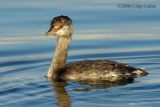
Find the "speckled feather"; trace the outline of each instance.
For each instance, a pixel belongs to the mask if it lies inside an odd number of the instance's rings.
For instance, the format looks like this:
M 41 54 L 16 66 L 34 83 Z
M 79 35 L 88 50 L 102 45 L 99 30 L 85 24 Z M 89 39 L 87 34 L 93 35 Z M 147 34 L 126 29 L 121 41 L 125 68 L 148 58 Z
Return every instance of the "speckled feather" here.
M 67 64 L 66 65 L 65 69 L 63 70 L 63 74 L 61 71 L 61 79 L 63 80 L 80 81 L 107 81 L 112 82 L 126 79 L 125 80 L 133 78 L 140 76 L 144 76 L 147 75 L 147 72 L 139 68 L 135 68 L 130 66 L 127 64 L 123 63 L 119 63 L 115 61 L 105 60 L 86 60 L 82 61 L 77 61 Z M 140 72 L 138 75 L 137 71 L 141 71 Z

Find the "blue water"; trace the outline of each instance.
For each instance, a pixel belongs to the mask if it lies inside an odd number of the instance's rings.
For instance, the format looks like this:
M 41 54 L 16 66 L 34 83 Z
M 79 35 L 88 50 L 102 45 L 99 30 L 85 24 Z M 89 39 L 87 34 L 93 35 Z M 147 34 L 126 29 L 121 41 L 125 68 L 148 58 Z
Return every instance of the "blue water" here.
M 155 107 L 159 107 L 160 103 L 160 44 L 160 0 L 114 0 L 110 1 L 104 0 L 87 0 L 83 1 L 67 0 L 7 0 L 0 0 L 0 107 L 80 107 Z M 52 18 L 61 14 L 70 16 L 74 23 L 74 34 L 70 49 L 69 51 L 68 62 L 87 59 L 108 59 L 128 63 L 133 66 L 137 67 L 141 67 L 148 71 L 150 74 L 142 78 L 136 78 L 134 83 L 123 85 L 107 87 L 108 86 L 98 87 L 73 82 L 61 83 L 53 83 L 44 77 L 46 74 L 51 62 L 51 60 L 55 46 L 56 40 L 55 38 L 48 38 L 43 35 L 48 29 Z

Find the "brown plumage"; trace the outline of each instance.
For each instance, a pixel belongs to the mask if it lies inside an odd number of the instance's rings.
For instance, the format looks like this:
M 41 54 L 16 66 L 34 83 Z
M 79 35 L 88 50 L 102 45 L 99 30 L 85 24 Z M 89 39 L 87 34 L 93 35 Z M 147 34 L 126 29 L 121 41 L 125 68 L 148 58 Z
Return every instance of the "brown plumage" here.
M 67 55 L 70 43 L 72 36 L 73 30 L 72 26 L 72 22 L 70 18 L 66 16 L 58 16 L 54 18 L 53 19 L 51 23 L 51 27 L 47 33 L 45 34 L 48 35 L 53 35 L 58 38 L 57 45 L 55 52 L 54 59 L 53 57 L 52 63 L 49 69 L 47 76 L 49 79 L 58 80 L 66 80 L 83 82 L 84 81 L 98 81 L 115 82 L 125 80 L 130 80 L 136 77 L 139 77 L 147 75 L 148 73 L 142 69 L 132 67 L 127 64 L 121 63 L 115 62 L 117 61 L 103 60 L 89 60 L 77 61 L 70 63 L 66 64 Z
M 58 78 L 59 76 L 61 80 L 81 81 L 102 81 L 113 82 L 123 80 L 130 80 L 132 78 L 144 76 L 148 74 L 148 73 L 143 70 L 139 68 L 135 68 L 123 63 L 119 63 L 115 61 L 105 60 L 86 60 L 82 61 L 78 61 L 67 64 L 66 65 L 63 69 L 63 70 L 61 69 L 62 72 L 60 72 Z M 138 71 L 139 73 L 136 72 Z

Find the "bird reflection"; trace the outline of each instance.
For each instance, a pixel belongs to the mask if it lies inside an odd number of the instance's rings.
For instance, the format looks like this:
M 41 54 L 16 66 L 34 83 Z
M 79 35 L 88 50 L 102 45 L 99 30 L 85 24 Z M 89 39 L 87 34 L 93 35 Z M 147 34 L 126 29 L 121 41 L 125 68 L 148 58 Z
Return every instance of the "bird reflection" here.
M 53 88 L 55 92 L 57 100 L 57 103 L 58 107 L 71 107 L 71 104 L 69 96 L 66 90 L 65 91 L 66 82 L 62 82 L 52 81 L 51 80 Z
M 114 83 L 110 83 L 109 81 L 109 83 L 105 81 L 106 82 L 91 82 L 93 83 L 89 82 L 84 82 L 84 83 L 82 82 L 80 83 L 81 85 L 90 86 L 86 88 L 87 87 L 83 88 L 85 87 L 81 88 L 83 87 L 79 88 L 75 88 L 70 91 L 78 92 L 76 93 L 81 92 L 89 92 L 94 91 L 98 92 L 102 89 L 105 89 L 109 87 L 118 86 L 126 85 L 130 83 L 133 83 L 133 79 L 129 80 L 131 81 L 121 81 Z M 55 92 L 57 101 L 57 106 L 60 107 L 71 107 L 71 101 L 69 96 L 65 88 L 66 85 L 67 87 L 67 82 L 63 81 L 51 81 L 52 83 L 53 88 Z

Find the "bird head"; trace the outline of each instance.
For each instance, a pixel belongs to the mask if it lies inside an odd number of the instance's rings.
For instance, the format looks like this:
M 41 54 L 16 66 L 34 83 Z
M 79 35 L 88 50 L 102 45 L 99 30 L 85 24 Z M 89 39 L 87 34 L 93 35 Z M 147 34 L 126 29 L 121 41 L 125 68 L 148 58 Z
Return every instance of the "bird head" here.
M 46 34 L 45 33 L 46 36 L 50 35 L 53 36 L 51 35 L 58 37 L 71 37 L 71 36 L 73 32 L 72 24 L 72 20 L 67 16 L 60 15 L 62 16 L 58 16 L 52 19 L 51 23 L 50 28 Z

